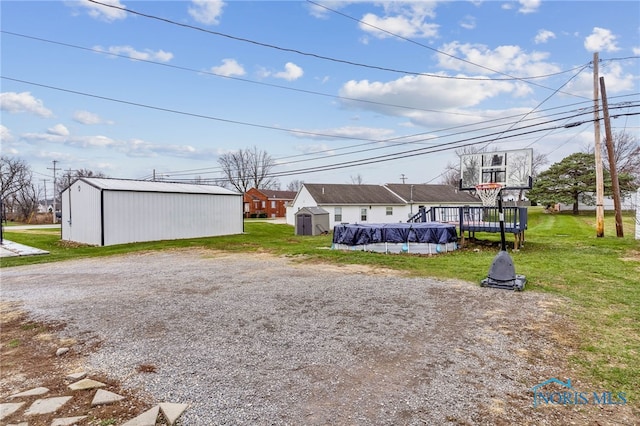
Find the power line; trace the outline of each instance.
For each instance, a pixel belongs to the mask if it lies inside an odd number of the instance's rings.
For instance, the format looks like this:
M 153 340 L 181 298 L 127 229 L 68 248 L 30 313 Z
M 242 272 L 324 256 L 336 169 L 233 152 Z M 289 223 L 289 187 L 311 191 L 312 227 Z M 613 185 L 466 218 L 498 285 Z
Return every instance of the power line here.
M 291 132 L 315 136 L 332 137 L 330 138 L 341 139 L 360 140 L 377 143 L 382 142 L 379 140 L 373 140 L 365 138 L 360 138 L 344 136 L 339 136 L 314 132 L 308 132 L 297 130 L 262 125 L 251 123 L 208 116 L 165 108 L 156 107 L 149 105 L 100 96 L 77 91 L 31 82 L 4 76 L 1 76 L 1 78 L 23 83 L 65 92 L 72 93 L 78 95 L 91 97 L 135 106 L 166 112 L 219 121 L 229 123 L 276 130 L 291 133 Z M 624 114 L 612 115 L 613 118 L 624 116 L 631 116 L 640 114 L 640 113 L 628 113 Z M 626 105 L 611 108 L 613 109 L 620 108 L 628 108 L 628 105 Z M 415 143 L 422 142 L 429 139 L 408 142 L 406 143 Z M 314 169 L 308 168 L 306 169 L 300 169 L 300 173 L 304 171 Z M 497 132 L 491 135 L 499 135 L 505 132 Z M 417 149 L 420 150 L 433 149 L 433 147 Z M 294 171 L 285 175 L 297 174 Z M 388 154 L 388 156 L 394 156 L 400 154 Z M 344 167 L 352 167 L 359 164 L 355 164 Z M 340 167 L 334 167 L 326 170 L 336 169 Z M 486 139 L 480 143 L 487 143 Z M 475 129 L 472 131 L 476 132 L 480 129 Z M 370 162 L 364 162 L 363 164 L 370 164 Z M 448 135 L 445 137 L 450 137 L 454 135 Z M 522 127 L 515 130 L 519 130 L 525 127 Z M 316 171 L 323 171 L 322 168 Z M 414 135 L 406 137 L 416 137 Z M 585 123 L 583 121 L 577 124 Z M 412 151 L 406 151 L 401 154 Z M 401 156 L 400 158 L 405 158 L 405 156 Z M 393 160 L 398 158 L 389 158 Z M 380 160 L 384 162 L 389 160 Z M 348 162 L 338 164 L 347 164 Z M 566 117 L 562 119 L 566 121 Z M 471 133 L 469 131 L 463 133 Z M 501 137 L 497 139 L 505 139 Z M 584 113 L 591 112 L 590 110 Z M 579 114 L 575 116 L 578 116 L 583 114 Z M 564 126 L 560 126 L 556 128 L 559 128 Z M 373 157 L 374 159 L 380 157 Z
M 322 5 L 311 0 L 306 0 L 307 2 L 330 11 L 339 15 L 355 21 L 363 25 L 365 25 L 395 37 L 414 44 L 437 53 L 451 58 L 480 68 L 488 71 L 508 77 L 508 80 L 516 80 L 542 88 L 549 90 L 555 90 L 548 87 L 529 81 L 530 79 L 547 77 L 553 75 L 532 77 L 515 77 L 506 73 L 476 63 L 439 50 L 405 37 L 386 30 L 357 18 L 355 18 L 346 14 L 330 8 L 326 5 Z M 584 97 L 569 93 L 561 92 L 564 94 L 584 98 Z M 581 71 L 587 65 L 579 67 Z M 500 79 L 490 79 L 493 80 L 502 80 Z
M 96 0 L 88 0 L 88 1 L 102 6 L 120 10 L 124 12 L 186 28 L 259 46 L 277 50 L 344 64 L 378 70 L 401 74 L 429 77 L 443 79 L 465 80 L 488 81 L 524 81 L 530 79 L 544 78 L 544 76 L 526 77 L 522 77 L 518 78 L 510 76 L 506 78 L 467 77 L 453 76 L 448 76 L 404 70 L 365 64 L 347 60 L 335 58 L 303 51 L 296 49 L 283 47 L 258 41 L 210 30 L 200 27 L 175 21 L 157 16 L 136 11 L 132 9 L 110 4 L 100 2 Z M 540 87 L 552 90 L 543 86 L 535 84 Z M 469 62 L 480 67 L 483 67 L 480 65 Z M 567 94 L 573 96 L 577 95 Z M 499 73 L 505 75 L 507 74 Z
M 291 87 L 232 76 L 215 73 L 210 71 L 193 69 L 191 68 L 154 61 L 147 59 L 137 58 L 93 48 L 89 48 L 72 44 L 21 34 L 3 30 L 0 31 L 2 33 L 38 41 L 91 52 L 109 56 L 122 58 L 138 62 L 142 62 L 164 67 L 201 74 L 210 75 L 231 80 L 296 92 L 332 98 L 346 101 L 357 102 L 396 108 L 462 116 L 472 116 L 476 117 L 478 115 L 455 112 L 437 110 L 387 103 L 355 98 Z
M 0 78 L 12 81 L 36 86 L 58 91 L 110 101 L 133 106 L 181 115 L 239 125 L 266 129 L 271 130 L 315 136 L 319 136 L 338 139 L 365 140 L 371 141 L 371 139 L 349 136 L 338 136 L 331 134 L 325 134 L 317 132 L 311 132 L 300 130 L 283 128 L 279 127 L 228 119 L 200 114 L 186 112 L 168 108 L 158 107 L 140 103 L 107 97 L 74 90 L 61 88 L 57 87 L 4 76 L 0 76 Z

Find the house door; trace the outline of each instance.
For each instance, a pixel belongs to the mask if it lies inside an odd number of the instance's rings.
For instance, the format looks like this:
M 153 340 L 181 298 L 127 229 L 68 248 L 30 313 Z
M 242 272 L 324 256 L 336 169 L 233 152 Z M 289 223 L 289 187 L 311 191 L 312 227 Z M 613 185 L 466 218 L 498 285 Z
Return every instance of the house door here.
M 312 216 L 305 214 L 301 214 L 297 216 L 297 223 L 298 235 L 312 235 Z

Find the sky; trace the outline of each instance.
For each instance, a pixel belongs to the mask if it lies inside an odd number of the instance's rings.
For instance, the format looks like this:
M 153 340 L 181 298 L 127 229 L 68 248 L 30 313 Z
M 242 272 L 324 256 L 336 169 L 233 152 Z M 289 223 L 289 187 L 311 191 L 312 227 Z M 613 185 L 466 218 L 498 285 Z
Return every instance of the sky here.
M 115 178 L 215 182 L 223 177 L 217 159 L 226 153 L 254 148 L 269 154 L 276 164 L 272 172 L 284 190 L 293 180 L 314 183 L 440 183 L 447 165 L 458 164 L 461 149 L 510 150 L 529 148 L 552 163 L 594 146 L 594 53 L 598 53 L 598 75 L 605 83 L 613 130 L 640 138 L 640 3 L 636 1 L 413 1 L 409 2 L 285 1 L 138 1 L 118 0 L 46 1 L 0 1 L 1 27 L 1 155 L 21 159 L 31 166 L 37 185 L 46 185 L 66 170 L 91 170 Z

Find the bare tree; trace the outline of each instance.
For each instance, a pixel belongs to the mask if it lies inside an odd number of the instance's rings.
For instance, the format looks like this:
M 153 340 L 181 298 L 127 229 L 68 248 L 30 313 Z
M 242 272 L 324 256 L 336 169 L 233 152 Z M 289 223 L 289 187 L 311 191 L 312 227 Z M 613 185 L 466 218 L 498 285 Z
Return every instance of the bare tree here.
M 2 207 L 0 214 L 0 220 L 6 220 L 6 213 L 15 211 L 17 207 L 18 195 L 32 184 L 32 172 L 30 167 L 23 159 L 9 157 L 4 155 L 0 157 L 0 199 Z
M 351 182 L 352 184 L 357 185 L 362 185 L 364 182 L 364 180 L 361 174 L 354 175 L 352 175 L 350 176 Z
M 31 184 L 32 180 L 32 173 L 29 165 L 21 159 L 8 157 L 3 155 L 4 156 L 0 156 L 0 175 L 1 191 L 0 195 L 2 199 L 6 199 L 19 192 L 24 188 Z
M 452 186 L 457 188 L 459 186 L 459 182 L 461 178 L 460 163 L 460 157 L 464 155 L 472 154 L 476 154 L 484 151 L 484 149 L 476 147 L 477 146 L 470 145 L 455 150 L 455 154 L 459 157 L 457 162 L 448 162 L 445 169 L 441 175 L 441 183 Z
M 299 191 L 304 183 L 303 181 L 299 180 L 292 180 L 287 186 L 287 190 L 290 191 Z
M 633 183 L 636 187 L 640 186 L 640 143 L 636 137 L 623 131 L 613 133 L 613 139 L 614 163 L 616 166 L 618 174 L 628 174 L 634 177 Z M 603 145 L 604 168 L 610 171 L 608 157 L 608 153 L 605 142 Z
M 30 223 L 31 221 L 38 211 L 38 207 L 40 194 L 33 184 L 29 183 L 13 196 L 14 206 L 14 211 L 16 214 L 16 220 Z
M 84 177 L 105 178 L 109 176 L 99 171 L 94 171 L 87 169 L 82 168 L 77 170 L 68 170 L 64 171 L 61 177 L 56 184 L 55 193 L 57 202 L 61 201 L 59 198 L 61 193 L 68 187 L 78 179 Z
M 271 156 L 266 152 L 253 147 L 252 149 L 241 149 L 237 151 L 221 155 L 218 159 L 218 162 L 222 168 L 227 181 L 237 190 L 244 193 L 252 187 L 259 189 L 273 189 L 279 187 L 279 182 L 270 175 L 272 170 L 275 166 L 275 162 Z

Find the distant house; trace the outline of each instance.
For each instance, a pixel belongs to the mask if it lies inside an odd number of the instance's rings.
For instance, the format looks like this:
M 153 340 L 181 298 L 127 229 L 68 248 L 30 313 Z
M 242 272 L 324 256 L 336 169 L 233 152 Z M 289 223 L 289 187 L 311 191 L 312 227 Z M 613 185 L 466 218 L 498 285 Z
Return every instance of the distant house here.
M 294 191 L 287 191 L 271 190 L 251 188 L 244 195 L 244 217 L 264 217 L 273 218 L 286 216 L 286 205 L 293 201 L 297 193 Z
M 297 194 L 287 211 L 287 224 L 295 225 L 295 212 L 304 207 L 321 207 L 330 213 L 330 227 L 343 223 L 392 223 L 405 222 L 422 207 L 481 205 L 481 201 L 476 197 L 447 185 L 390 184 L 382 185 L 324 184 L 313 184 L 305 183 Z

